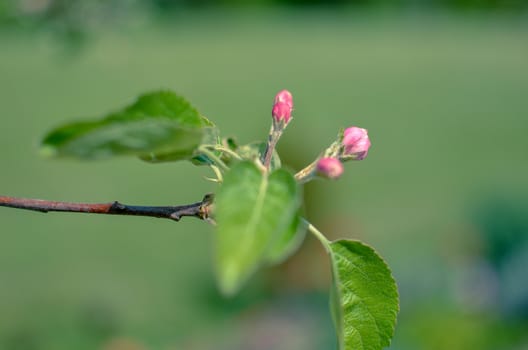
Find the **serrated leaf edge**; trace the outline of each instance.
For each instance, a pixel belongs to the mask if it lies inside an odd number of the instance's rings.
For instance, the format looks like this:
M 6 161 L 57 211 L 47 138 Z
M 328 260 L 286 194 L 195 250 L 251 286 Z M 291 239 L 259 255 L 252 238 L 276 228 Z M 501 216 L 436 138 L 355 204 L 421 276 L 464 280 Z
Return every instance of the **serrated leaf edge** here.
M 394 288 L 394 291 L 398 300 L 397 306 L 395 312 L 397 317 L 399 310 L 399 295 L 397 285 L 391 270 L 385 259 L 382 258 L 373 247 L 358 240 L 350 240 L 343 239 L 329 242 L 329 253 L 331 256 L 331 263 L 334 288 L 338 298 L 339 304 L 342 299 L 341 290 L 338 285 L 342 285 L 337 272 L 337 265 L 334 258 L 338 256 L 342 259 L 346 260 L 342 254 L 338 254 L 331 248 L 333 244 L 338 244 L 342 242 L 349 242 L 356 243 L 370 250 L 383 264 L 389 275 L 391 284 Z M 339 322 L 340 323 L 335 325 L 338 331 L 339 349 L 342 350 L 350 350 L 345 348 L 343 329 L 344 329 L 343 312 L 340 304 L 339 310 L 332 311 L 338 313 L 334 322 Z M 377 332 L 380 345 L 380 349 L 389 346 L 392 338 L 394 335 L 397 319 L 395 321 L 392 325 L 390 337 L 386 341 L 379 336 L 381 332 Z M 369 310 L 369 314 L 373 319 L 376 325 L 376 327 L 379 331 L 379 325 L 376 319 Z M 361 342 L 363 343 L 363 337 L 357 328 L 353 328 L 359 333 Z M 356 350 L 365 350 L 364 346 L 360 349 L 353 349 Z M 361 298 L 354 293 L 351 293 L 354 295 L 361 300 Z M 365 308 L 368 309 L 368 308 L 365 304 Z

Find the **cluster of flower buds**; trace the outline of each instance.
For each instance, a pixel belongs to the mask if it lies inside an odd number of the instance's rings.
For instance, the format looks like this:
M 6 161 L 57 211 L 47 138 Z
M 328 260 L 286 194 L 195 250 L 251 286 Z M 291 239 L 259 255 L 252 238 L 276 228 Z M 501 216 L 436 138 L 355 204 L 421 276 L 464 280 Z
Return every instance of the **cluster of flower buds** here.
M 367 130 L 356 126 L 351 126 L 346 129 L 339 135 L 338 140 L 331 145 L 323 154 L 320 158 L 297 174 L 295 178 L 304 183 L 316 175 L 331 179 L 336 179 L 341 176 L 344 170 L 342 162 L 350 160 L 361 160 L 365 159 L 368 153 L 371 143 L 369 139 Z M 281 90 L 275 97 L 272 112 L 273 123 L 267 149 L 263 159 L 263 164 L 268 168 L 272 152 L 282 132 L 291 119 L 291 115 L 293 108 L 293 103 L 292 94 L 286 90 Z
M 361 160 L 365 159 L 368 153 L 371 143 L 369 139 L 367 130 L 359 127 L 352 126 L 344 130 L 344 131 L 339 137 L 338 141 L 334 142 L 326 151 L 323 158 L 319 159 L 316 165 L 316 173 L 320 176 L 332 179 L 338 178 L 343 172 L 343 167 L 341 162 L 349 160 Z

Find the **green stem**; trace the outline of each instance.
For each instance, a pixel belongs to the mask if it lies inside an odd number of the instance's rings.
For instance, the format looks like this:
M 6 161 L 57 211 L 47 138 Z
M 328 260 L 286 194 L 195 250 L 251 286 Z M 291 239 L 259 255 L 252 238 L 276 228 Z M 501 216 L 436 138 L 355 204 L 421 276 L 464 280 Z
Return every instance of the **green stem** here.
M 276 130 L 274 126 L 273 125 L 268 138 L 267 146 L 265 152 L 262 156 L 262 157 L 261 161 L 264 166 L 266 170 L 269 170 L 274 150 L 280 137 L 282 133 L 282 130 Z
M 205 155 L 211 160 L 220 168 L 224 171 L 228 171 L 229 167 L 218 157 L 204 146 L 200 146 L 198 150 Z
M 314 177 L 315 169 L 317 165 L 319 158 L 316 159 L 316 160 L 295 174 L 295 179 L 296 179 L 298 183 L 303 184 L 313 179 Z
M 237 153 L 230 149 L 226 148 L 222 146 L 221 146 L 216 145 L 212 146 L 214 150 L 220 151 L 229 155 L 239 160 L 242 160 L 242 157 Z
M 327 252 L 330 253 L 331 251 L 330 245 L 330 241 L 314 226 L 309 222 L 306 219 L 302 218 L 303 222 L 307 225 L 308 231 L 314 235 L 321 243 Z
M 216 179 L 205 177 L 206 179 L 214 182 L 221 183 L 223 182 L 223 177 L 222 173 L 219 168 L 215 165 L 210 165 L 211 170 L 212 169 L 216 176 Z

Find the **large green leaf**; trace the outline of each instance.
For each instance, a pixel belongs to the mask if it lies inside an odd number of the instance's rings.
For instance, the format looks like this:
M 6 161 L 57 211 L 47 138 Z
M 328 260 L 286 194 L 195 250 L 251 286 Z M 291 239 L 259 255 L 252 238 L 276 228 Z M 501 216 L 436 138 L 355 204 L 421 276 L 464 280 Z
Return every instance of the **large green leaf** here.
M 283 230 L 270 248 L 267 254 L 267 261 L 272 265 L 278 264 L 287 259 L 291 255 L 296 252 L 306 236 L 307 229 L 307 225 L 302 219 L 299 212 L 293 219 L 289 226 L 284 230 Z
M 292 174 L 282 169 L 274 171 L 269 175 L 265 173 L 251 161 L 243 161 L 234 165 L 230 171 L 225 174 L 224 181 L 216 195 L 215 206 L 215 217 L 218 224 L 216 239 L 216 260 L 217 275 L 220 288 L 225 295 L 233 295 L 240 287 L 256 270 L 260 265 L 267 263 L 268 253 L 275 243 L 291 225 L 300 203 L 300 190 Z
M 43 140 L 43 150 L 45 154 L 64 157 L 72 157 L 84 159 L 95 159 L 118 155 L 135 155 L 152 162 L 185 159 L 190 158 L 200 144 L 207 130 L 212 128 L 213 124 L 200 114 L 183 98 L 169 91 L 159 91 L 146 94 L 139 97 L 136 102 L 120 111 L 109 115 L 102 119 L 70 123 L 51 131 Z
M 340 240 L 329 244 L 334 279 L 331 297 L 332 315 L 335 322 L 341 350 L 379 350 L 389 345 L 393 334 L 399 307 L 397 287 L 388 267 L 381 257 L 370 247 L 358 241 Z

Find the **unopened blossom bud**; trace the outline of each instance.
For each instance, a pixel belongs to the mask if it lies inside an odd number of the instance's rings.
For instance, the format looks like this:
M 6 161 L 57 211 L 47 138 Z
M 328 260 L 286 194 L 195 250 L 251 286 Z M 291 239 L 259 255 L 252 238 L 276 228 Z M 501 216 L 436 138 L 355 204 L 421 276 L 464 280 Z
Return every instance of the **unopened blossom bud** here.
M 275 122 L 279 123 L 280 122 L 284 122 L 284 125 L 288 123 L 291 117 L 291 112 L 292 110 L 289 104 L 284 102 L 277 102 L 273 105 L 272 112 L 272 116 Z
M 342 143 L 344 147 L 344 156 L 349 159 L 362 160 L 367 156 L 371 143 L 369 139 L 367 130 L 362 128 L 352 126 L 348 128 L 344 131 Z
M 286 90 L 281 90 L 275 97 L 272 109 L 272 124 L 265 151 L 261 156 L 261 161 L 265 169 L 269 170 L 270 168 L 272 156 L 276 145 L 288 123 L 291 119 L 291 115 L 293 107 L 293 102 L 291 93 Z
M 276 94 L 274 102 L 275 104 L 278 103 L 285 103 L 291 108 L 289 109 L 293 109 L 293 103 L 292 94 L 287 90 L 282 90 Z
M 336 158 L 326 157 L 328 158 L 322 158 L 318 161 L 317 166 L 317 173 L 322 176 L 328 178 L 332 179 L 336 179 L 341 176 L 344 170 L 343 166 L 340 160 Z

